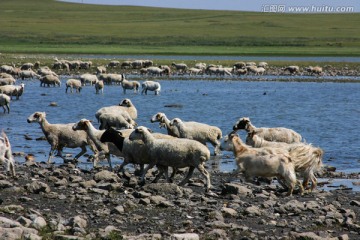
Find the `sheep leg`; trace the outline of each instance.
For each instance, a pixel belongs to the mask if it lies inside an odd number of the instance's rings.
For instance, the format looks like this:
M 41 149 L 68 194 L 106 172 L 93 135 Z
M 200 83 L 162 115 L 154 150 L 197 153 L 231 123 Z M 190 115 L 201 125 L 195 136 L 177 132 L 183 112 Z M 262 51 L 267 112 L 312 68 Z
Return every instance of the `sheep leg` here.
M 110 156 L 110 153 L 106 153 L 106 157 L 108 161 L 111 172 L 113 170 Z
M 169 179 L 168 176 L 168 167 L 166 166 L 157 166 L 159 171 L 159 172 L 156 176 L 154 180 L 153 179 L 152 183 L 156 183 L 159 180 L 163 173 L 165 173 L 166 178 L 167 180 Z
M 191 166 L 192 167 L 189 167 L 188 173 L 186 177 L 179 183 L 179 186 L 183 186 L 184 185 L 188 182 L 192 175 L 194 171 L 195 167 Z
M 87 147 L 83 146 L 81 147 L 82 151 L 74 157 L 74 161 L 77 162 L 79 157 L 86 153 L 86 148 Z
M 143 185 L 145 184 L 145 176 L 148 170 L 154 167 L 155 165 L 155 163 L 152 163 L 148 164 L 148 165 L 143 172 L 141 177 L 140 184 Z
M 50 149 L 49 156 L 47 162 L 47 163 L 51 163 L 51 160 L 53 156 L 54 150 L 55 152 L 55 147 L 53 147 Z
M 206 191 L 209 191 L 211 187 L 210 176 L 209 172 L 206 170 L 203 164 L 199 164 L 197 167 L 197 168 L 200 172 L 206 179 Z

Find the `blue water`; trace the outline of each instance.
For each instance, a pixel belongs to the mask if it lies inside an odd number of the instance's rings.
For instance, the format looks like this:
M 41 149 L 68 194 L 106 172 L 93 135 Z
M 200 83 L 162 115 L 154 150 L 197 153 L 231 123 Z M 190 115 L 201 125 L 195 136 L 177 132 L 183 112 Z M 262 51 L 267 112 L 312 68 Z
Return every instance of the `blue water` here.
M 64 123 L 75 122 L 82 118 L 94 120 L 94 125 L 98 127 L 94 114 L 101 107 L 117 104 L 124 98 L 130 98 L 138 110 L 138 124 L 165 133 L 165 129 L 159 129 L 157 124 L 150 121 L 151 116 L 158 112 L 163 112 L 170 118 L 178 117 L 187 121 L 198 121 L 220 127 L 225 134 L 231 131 L 234 124 L 239 117 L 250 117 L 253 124 L 257 127 L 284 127 L 291 128 L 300 133 L 307 142 L 322 148 L 325 152 L 324 163 L 334 166 L 339 170 L 351 172 L 360 172 L 360 139 L 359 135 L 360 103 L 360 84 L 356 83 L 276 82 L 269 81 L 251 82 L 231 80 L 218 81 L 208 80 L 161 80 L 162 90 L 159 96 L 135 94 L 131 92 L 124 95 L 120 86 L 105 86 L 104 95 L 96 95 L 94 87 L 86 86 L 80 94 L 65 94 L 65 77 L 61 87 L 40 87 L 38 80 L 30 81 L 25 81 L 25 91 L 20 100 L 13 100 L 11 104 L 11 114 L 4 114 L 0 111 L 0 128 L 4 129 L 8 135 L 12 144 L 13 152 L 22 152 L 34 154 L 37 161 L 46 161 L 50 146 L 46 141 L 35 141 L 43 134 L 37 123 L 30 124 L 26 122 L 27 117 L 35 111 L 46 111 L 49 123 Z M 220 162 L 220 171 L 232 171 L 235 167 L 232 152 L 225 152 L 221 159 L 215 160 Z M 78 153 L 79 149 L 65 149 L 65 153 L 74 154 Z M 166 104 L 180 104 L 182 108 L 167 108 Z M 23 162 L 25 157 L 16 157 L 17 162 Z M 55 102 L 59 105 L 55 107 L 48 106 L 51 102 Z M 25 134 L 35 140 L 25 140 Z M 63 159 L 53 158 L 56 162 L 61 163 Z M 245 132 L 240 132 L 241 137 L 245 139 Z M 86 158 L 82 157 L 79 161 L 86 162 Z

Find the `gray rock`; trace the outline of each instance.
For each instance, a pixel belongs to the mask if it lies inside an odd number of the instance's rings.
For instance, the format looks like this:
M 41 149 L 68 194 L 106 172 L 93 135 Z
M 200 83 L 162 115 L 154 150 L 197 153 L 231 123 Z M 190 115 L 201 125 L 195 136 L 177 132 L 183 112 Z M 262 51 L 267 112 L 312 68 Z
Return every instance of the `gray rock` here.
M 208 233 L 206 235 L 206 239 L 221 239 L 225 240 L 230 238 L 227 237 L 227 234 L 225 230 L 221 229 L 214 229 L 212 230 Z
M 47 226 L 47 224 L 44 218 L 39 216 L 40 217 L 36 217 L 31 224 L 31 227 L 36 228 L 34 229 L 40 230 Z
M 0 212 L 9 213 L 14 213 L 19 212 L 24 210 L 24 206 L 23 208 L 21 205 L 7 205 L 0 207 Z
M 95 180 L 90 180 L 88 181 L 80 182 L 79 185 L 84 188 L 88 188 L 95 187 L 97 183 L 96 182 Z
M 226 183 L 224 186 L 223 190 L 222 188 L 222 193 L 223 195 L 228 194 L 233 194 L 237 195 L 246 196 L 252 193 L 252 190 L 242 185 L 235 183 Z
M 114 173 L 107 170 L 103 170 L 95 174 L 94 179 L 97 182 L 103 181 L 106 182 L 119 182 L 120 180 L 118 176 Z
M 173 240 L 199 240 L 200 238 L 198 234 L 194 233 L 183 233 L 181 234 L 175 234 L 171 235 L 170 239 Z
M 21 227 L 7 228 L 0 227 L 0 239 L 13 240 L 17 240 L 22 238 L 23 233 L 23 229 Z
M 222 212 L 224 217 L 236 217 L 237 215 L 237 211 L 231 208 L 224 207 L 221 209 L 221 213 Z
M 47 193 L 51 191 L 50 187 L 45 183 L 38 181 L 34 181 L 34 182 L 27 184 L 25 187 L 29 192 L 38 194 L 39 193 L 43 192 Z
M 13 184 L 11 182 L 4 180 L 0 180 L 0 189 L 3 189 L 13 187 Z
M 116 206 L 111 212 L 111 213 L 120 214 L 124 213 L 124 207 L 120 205 L 118 206 Z
M 15 220 L 17 221 L 21 224 L 23 225 L 21 226 L 29 227 L 32 222 L 31 220 L 23 216 L 21 216 Z
M 255 206 L 249 206 L 251 207 L 247 207 L 244 212 L 247 215 L 255 216 L 259 216 L 262 215 L 262 212 L 259 207 Z
M 161 195 L 166 197 L 170 196 L 179 197 L 183 197 L 184 195 L 188 196 L 189 195 L 192 193 L 192 190 L 188 188 L 183 188 L 173 183 L 151 183 L 153 184 L 148 184 L 143 187 L 144 190 L 153 194 L 154 195 Z
M 76 216 L 74 217 L 69 219 L 69 225 L 73 227 L 75 227 L 86 228 L 87 226 L 87 220 L 86 220 L 81 216 Z

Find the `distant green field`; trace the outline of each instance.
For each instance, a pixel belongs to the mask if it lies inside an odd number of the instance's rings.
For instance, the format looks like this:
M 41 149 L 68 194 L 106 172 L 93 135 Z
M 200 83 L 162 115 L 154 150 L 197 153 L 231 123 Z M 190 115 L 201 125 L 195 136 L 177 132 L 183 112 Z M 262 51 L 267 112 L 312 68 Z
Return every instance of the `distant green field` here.
M 307 55 L 360 56 L 360 14 L 289 14 L 224 11 L 192 10 L 141 7 L 87 5 L 58 2 L 52 0 L 1 0 L 0 15 L 0 52 L 13 53 L 77 53 L 100 54 L 147 54 L 246 55 Z

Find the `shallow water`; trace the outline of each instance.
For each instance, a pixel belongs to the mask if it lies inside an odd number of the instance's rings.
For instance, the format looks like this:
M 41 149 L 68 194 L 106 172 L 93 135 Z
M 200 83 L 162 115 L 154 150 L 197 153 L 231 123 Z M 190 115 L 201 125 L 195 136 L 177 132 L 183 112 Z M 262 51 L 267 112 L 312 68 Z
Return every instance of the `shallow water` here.
M 75 122 L 83 118 L 94 120 L 94 125 L 98 127 L 94 114 L 101 107 L 117 104 L 124 98 L 130 98 L 138 110 L 138 124 L 165 133 L 165 129 L 159 129 L 157 123 L 150 123 L 151 116 L 158 112 L 163 112 L 170 118 L 179 117 L 184 120 L 202 122 L 220 127 L 225 134 L 231 131 L 233 125 L 239 117 L 249 116 L 256 127 L 284 127 L 291 128 L 300 133 L 307 142 L 320 147 L 325 151 L 324 163 L 334 166 L 339 170 L 350 172 L 360 172 L 359 126 L 360 108 L 360 84 L 355 83 L 277 82 L 265 81 L 249 82 L 230 80 L 223 81 L 201 80 L 161 80 L 162 92 L 158 97 L 151 92 L 147 95 L 135 94 L 129 91 L 125 96 L 122 92 L 122 88 L 118 86 L 105 86 L 104 95 L 96 95 L 94 87 L 86 86 L 80 94 L 65 94 L 65 78 L 62 78 L 62 87 L 40 87 L 38 81 L 25 81 L 25 92 L 19 100 L 12 100 L 10 115 L 0 113 L 0 128 L 4 129 L 8 135 L 12 144 L 13 152 L 33 153 L 38 161 L 46 160 L 50 147 L 46 141 L 36 141 L 35 139 L 44 135 L 37 123 L 30 124 L 26 122 L 27 117 L 35 111 L 46 111 L 49 123 L 64 123 Z M 233 156 L 231 152 L 224 152 L 223 156 L 214 160 L 220 162 L 219 167 L 220 171 L 232 171 L 235 167 Z M 80 150 L 65 149 L 64 153 L 75 154 Z M 183 107 L 171 108 L 164 106 L 170 104 L 177 104 Z M 51 102 L 55 102 L 59 105 L 55 107 L 48 106 Z M 35 140 L 25 140 L 24 134 L 29 136 Z M 91 164 L 84 163 L 82 167 L 91 168 Z M 20 162 L 25 161 L 22 156 L 15 159 Z M 63 159 L 53 158 L 57 163 L 61 163 Z M 245 139 L 245 132 L 239 132 L 242 138 Z M 85 162 L 87 158 L 83 157 L 79 160 Z M 211 151 L 214 149 L 209 145 Z

